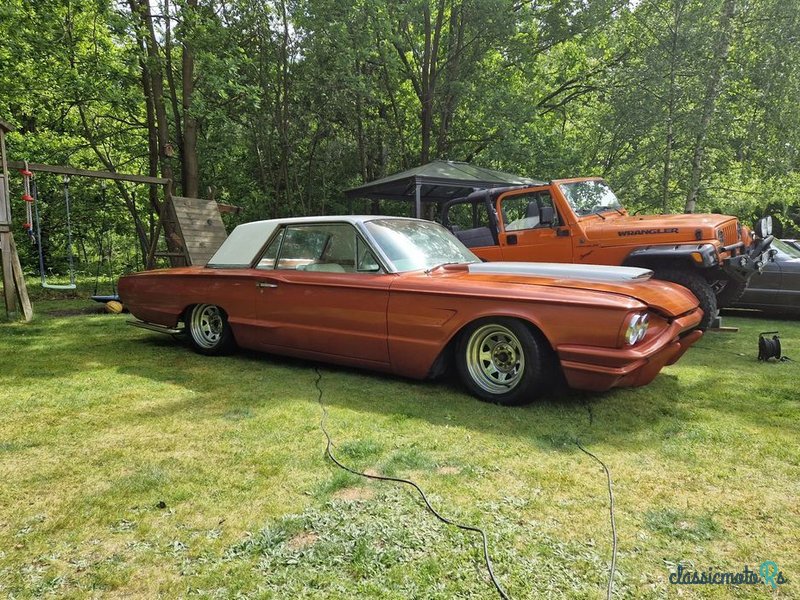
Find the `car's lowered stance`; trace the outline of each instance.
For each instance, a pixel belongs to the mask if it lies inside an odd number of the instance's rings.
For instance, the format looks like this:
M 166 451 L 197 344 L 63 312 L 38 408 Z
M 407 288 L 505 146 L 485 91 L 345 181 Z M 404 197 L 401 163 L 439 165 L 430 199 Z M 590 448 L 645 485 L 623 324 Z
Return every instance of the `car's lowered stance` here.
M 483 263 L 441 225 L 416 219 L 374 216 L 340 216 L 281 219 L 249 223 L 237 227 L 205 267 L 175 268 L 138 273 L 123 278 L 118 286 L 122 300 L 137 319 L 133 324 L 168 333 L 186 332 L 193 347 L 202 354 L 226 354 L 238 346 L 267 352 L 372 369 L 420 379 L 439 375 L 453 362 L 467 388 L 479 398 L 503 404 L 521 404 L 535 399 L 560 373 L 572 388 L 601 391 L 617 386 L 647 385 L 665 365 L 674 363 L 702 334 L 697 328 L 702 316 L 696 297 L 680 285 L 653 279 L 648 269 L 543 263 Z

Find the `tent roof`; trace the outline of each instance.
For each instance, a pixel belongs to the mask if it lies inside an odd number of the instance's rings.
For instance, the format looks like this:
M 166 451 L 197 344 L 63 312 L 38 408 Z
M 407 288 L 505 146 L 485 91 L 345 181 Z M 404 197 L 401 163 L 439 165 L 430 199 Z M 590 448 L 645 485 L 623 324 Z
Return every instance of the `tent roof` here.
M 424 202 L 441 202 L 467 195 L 476 189 L 481 189 L 514 185 L 535 185 L 543 182 L 505 172 L 483 168 L 463 162 L 436 160 L 429 163 L 349 189 L 344 192 L 347 198 L 393 199 L 415 201 L 416 186 L 420 184 L 420 199 Z

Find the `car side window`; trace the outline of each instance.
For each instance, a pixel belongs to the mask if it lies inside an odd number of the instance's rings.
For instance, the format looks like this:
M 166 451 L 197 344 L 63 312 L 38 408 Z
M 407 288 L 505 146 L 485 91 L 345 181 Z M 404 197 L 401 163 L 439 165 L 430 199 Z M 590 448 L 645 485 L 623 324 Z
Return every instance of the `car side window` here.
M 550 193 L 546 190 L 528 194 L 516 195 L 501 200 L 501 209 L 505 231 L 515 231 L 539 228 L 557 227 L 560 223 Z M 547 220 L 547 214 L 552 215 L 552 221 Z
M 344 223 L 293 224 L 284 228 L 267 247 L 255 268 L 266 270 L 272 269 L 340 273 L 367 272 L 375 273 L 381 270 L 380 265 L 365 242 L 360 238 L 352 225 Z
M 275 267 L 275 263 L 284 235 L 285 229 L 281 229 L 266 249 L 256 265 L 256 269 L 265 270 L 273 270 Z
M 356 242 L 356 254 L 357 258 L 356 269 L 358 272 L 377 273 L 383 271 L 375 256 L 367 244 L 363 241 L 361 237 L 357 237 Z

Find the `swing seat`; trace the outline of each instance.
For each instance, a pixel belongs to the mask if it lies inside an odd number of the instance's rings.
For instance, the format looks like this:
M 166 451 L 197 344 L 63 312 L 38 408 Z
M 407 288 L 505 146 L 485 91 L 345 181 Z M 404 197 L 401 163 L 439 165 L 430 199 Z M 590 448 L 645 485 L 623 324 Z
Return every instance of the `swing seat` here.
M 115 301 L 119 302 L 120 300 L 119 295 L 113 294 L 115 295 L 94 295 L 90 296 L 91 300 L 101 303 L 106 303 L 111 301 Z
M 47 289 L 64 290 L 73 290 L 77 288 L 76 284 L 68 284 L 60 285 L 43 282 L 42 287 Z

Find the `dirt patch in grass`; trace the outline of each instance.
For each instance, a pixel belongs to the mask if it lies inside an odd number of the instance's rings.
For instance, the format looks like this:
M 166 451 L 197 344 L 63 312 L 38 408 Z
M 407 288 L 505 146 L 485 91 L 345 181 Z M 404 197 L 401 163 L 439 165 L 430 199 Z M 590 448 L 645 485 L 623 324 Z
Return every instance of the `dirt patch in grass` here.
M 294 550 L 300 550 L 311 546 L 319 539 L 318 535 L 312 532 L 303 532 L 294 536 L 288 540 L 287 545 L 290 548 Z
M 450 466 L 443 466 L 438 468 L 436 472 L 441 475 L 453 475 L 460 474 L 460 470 L 458 467 Z
M 368 500 L 373 498 L 375 494 L 371 488 L 359 487 L 349 487 L 340 490 L 333 494 L 333 498 L 341 500 L 351 501 L 360 500 Z

